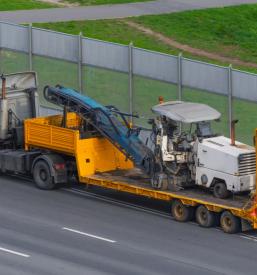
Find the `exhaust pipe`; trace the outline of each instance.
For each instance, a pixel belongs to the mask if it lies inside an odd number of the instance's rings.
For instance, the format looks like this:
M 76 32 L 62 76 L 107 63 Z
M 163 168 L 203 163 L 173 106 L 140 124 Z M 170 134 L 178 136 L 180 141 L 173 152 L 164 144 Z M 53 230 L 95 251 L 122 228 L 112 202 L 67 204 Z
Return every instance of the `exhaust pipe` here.
M 238 120 L 232 120 L 231 125 L 231 146 L 235 146 L 236 145 L 235 142 L 236 138 L 235 137 L 235 126 L 237 122 L 238 124 Z
M 2 73 L 1 77 L 2 83 L 2 100 L 6 99 L 6 79 Z
M 164 103 L 164 99 L 163 96 L 159 96 L 158 101 L 159 99 L 159 104 L 160 104 Z

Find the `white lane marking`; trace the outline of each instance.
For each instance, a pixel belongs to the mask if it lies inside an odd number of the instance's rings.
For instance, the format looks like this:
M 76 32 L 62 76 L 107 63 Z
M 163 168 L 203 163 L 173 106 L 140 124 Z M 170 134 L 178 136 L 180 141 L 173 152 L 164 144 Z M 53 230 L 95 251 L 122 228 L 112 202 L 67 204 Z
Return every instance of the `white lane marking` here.
M 257 242 L 257 237 L 255 236 L 250 235 L 242 233 L 240 234 L 242 238 L 243 237 L 253 240 Z
M 257 239 L 251 238 L 252 237 L 242 236 L 242 235 L 239 237 L 252 241 L 257 242 Z
M 84 232 L 69 228 L 65 227 L 61 228 L 64 230 L 65 230 L 75 233 L 79 234 L 93 238 L 108 242 L 112 243 L 116 243 L 116 241 L 114 240 L 109 239 L 94 235 L 90 234 Z
M 0 251 L 6 252 L 12 254 L 23 257 L 28 258 L 31 256 L 29 255 L 15 251 L 11 250 L 1 247 L 0 246 Z

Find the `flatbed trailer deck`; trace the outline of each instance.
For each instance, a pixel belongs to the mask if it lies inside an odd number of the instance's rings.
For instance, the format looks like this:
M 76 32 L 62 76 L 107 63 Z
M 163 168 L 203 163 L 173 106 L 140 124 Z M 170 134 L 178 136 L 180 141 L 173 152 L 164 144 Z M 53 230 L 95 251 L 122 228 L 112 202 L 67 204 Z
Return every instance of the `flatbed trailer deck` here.
M 133 169 L 125 170 L 121 170 L 111 171 L 103 173 L 99 173 L 80 179 L 85 183 L 90 183 L 90 184 L 104 187 L 120 191 L 126 192 L 151 198 L 154 198 L 162 200 L 169 201 L 173 198 L 186 199 L 200 202 L 209 203 L 212 205 L 223 207 L 229 207 L 232 209 L 240 209 L 244 208 L 247 209 L 247 205 L 249 201 L 249 197 L 237 195 L 228 200 L 221 199 L 214 197 L 211 193 L 206 190 L 199 188 L 191 188 L 174 190 L 160 191 L 153 189 L 150 184 L 150 179 L 141 172 L 141 170 L 135 168 Z M 193 202 L 191 203 L 188 202 L 188 204 L 194 204 Z
M 211 218 L 222 222 L 222 216 L 226 218 L 227 225 L 221 225 L 224 231 L 230 233 L 234 233 L 238 231 L 238 225 L 247 224 L 253 229 L 257 229 L 257 203 L 255 193 L 251 196 L 247 195 L 241 195 L 233 196 L 228 199 L 219 199 L 212 196 L 209 191 L 197 188 L 186 189 L 174 191 L 168 190 L 162 191 L 151 188 L 150 179 L 139 170 L 134 168 L 133 163 L 111 143 L 106 138 L 99 136 L 83 136 L 80 131 L 81 123 L 80 117 L 74 113 L 68 113 L 66 119 L 66 127 L 63 127 L 63 116 L 61 115 L 39 118 L 29 119 L 25 121 L 25 148 L 28 152 L 35 149 L 46 150 L 52 154 L 63 157 L 64 163 L 66 155 L 74 161 L 77 171 L 77 177 L 80 182 L 88 185 L 92 185 L 151 198 L 171 202 L 172 213 L 178 221 L 187 221 L 193 218 L 200 207 L 203 211 L 203 214 L 210 215 Z M 236 222 L 236 228 L 229 228 L 230 223 Z M 206 227 L 210 227 L 210 223 L 201 225 Z M 172 207 L 176 205 L 177 208 Z
M 169 190 L 165 191 L 159 191 L 152 188 L 150 184 L 150 179 L 146 176 L 138 169 L 130 169 L 128 170 L 118 170 L 101 173 L 97 173 L 89 176 L 80 178 L 80 182 L 120 191 L 155 199 L 167 201 L 171 201 L 176 199 L 182 201 L 184 205 L 196 207 L 200 205 L 204 205 L 211 211 L 219 213 L 226 210 L 230 211 L 236 216 L 253 222 L 253 229 L 257 229 L 257 220 L 255 216 L 257 206 L 254 198 L 251 198 L 246 195 L 235 195 L 228 199 L 223 199 L 215 198 L 209 191 L 199 188 L 190 188 L 173 191 Z

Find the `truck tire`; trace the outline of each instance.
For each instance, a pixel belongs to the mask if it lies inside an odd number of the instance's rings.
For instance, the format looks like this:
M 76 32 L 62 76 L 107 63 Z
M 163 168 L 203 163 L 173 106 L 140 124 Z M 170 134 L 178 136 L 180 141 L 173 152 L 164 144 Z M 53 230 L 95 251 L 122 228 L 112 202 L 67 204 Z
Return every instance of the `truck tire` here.
M 212 227 L 216 225 L 216 214 L 213 212 L 208 210 L 204 205 L 199 205 L 196 211 L 196 220 L 199 225 L 206 228 Z
M 172 204 L 172 208 L 171 209 L 172 215 L 176 221 L 182 222 L 186 222 L 192 220 L 194 215 L 194 209 L 193 207 L 184 205 L 180 200 L 174 200 Z
M 218 182 L 214 184 L 213 191 L 214 196 L 221 199 L 225 199 L 229 196 L 230 192 L 227 189 L 227 187 L 225 183 L 223 182 Z
M 49 165 L 44 160 L 40 160 L 35 163 L 33 171 L 33 178 L 36 185 L 39 189 L 47 190 L 51 190 L 55 188 L 55 184 L 52 176 L 50 170 Z
M 225 233 L 227 233 L 232 234 L 237 233 L 241 231 L 241 222 L 240 218 L 239 218 L 235 216 L 229 211 L 224 211 L 221 216 L 220 219 L 220 223 L 221 227 Z

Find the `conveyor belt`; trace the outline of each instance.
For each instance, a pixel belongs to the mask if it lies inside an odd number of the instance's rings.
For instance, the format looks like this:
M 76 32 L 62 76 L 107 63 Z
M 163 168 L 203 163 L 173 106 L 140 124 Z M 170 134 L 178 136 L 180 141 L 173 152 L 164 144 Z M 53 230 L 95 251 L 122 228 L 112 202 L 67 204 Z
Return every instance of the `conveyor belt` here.
M 106 107 L 95 101 L 91 98 L 83 95 L 72 89 L 66 88 L 59 86 L 54 87 L 45 86 L 44 93 L 45 99 L 50 102 L 63 107 L 67 107 L 69 111 L 75 112 L 89 123 L 111 142 L 138 166 L 144 168 L 147 174 L 152 174 L 155 158 L 153 152 L 138 138 L 138 131 L 131 129 L 125 117 L 126 114 L 119 112 L 119 110 L 114 107 Z

